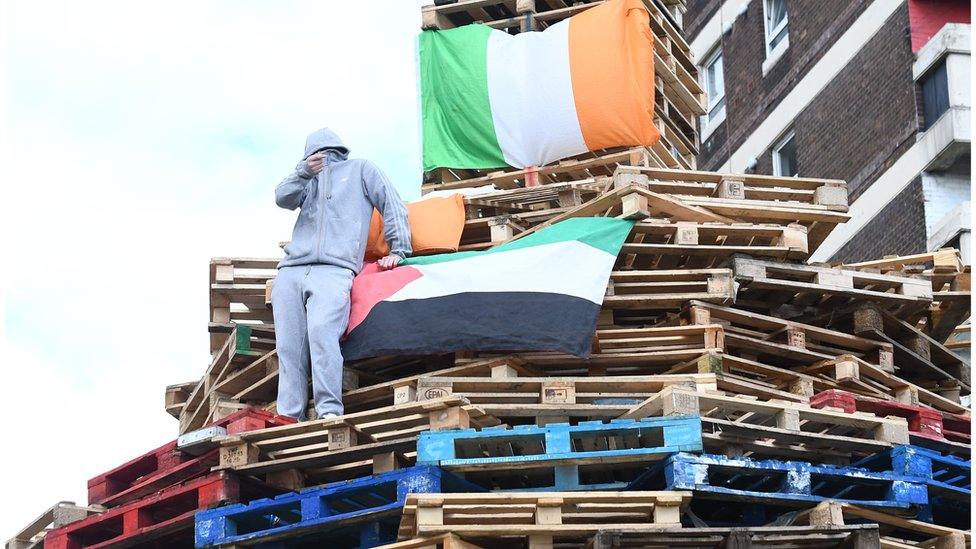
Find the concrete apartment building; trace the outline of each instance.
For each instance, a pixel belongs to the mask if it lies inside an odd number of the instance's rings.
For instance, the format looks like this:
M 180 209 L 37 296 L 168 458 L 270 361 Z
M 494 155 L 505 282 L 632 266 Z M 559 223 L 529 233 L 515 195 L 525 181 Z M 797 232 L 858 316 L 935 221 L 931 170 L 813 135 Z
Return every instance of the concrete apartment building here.
M 912 254 L 954 245 L 962 249 L 964 261 L 969 264 L 970 212 L 970 3 L 965 0 L 689 0 L 682 26 L 699 66 L 702 83 L 709 98 L 708 112 L 700 121 L 699 169 L 842 179 L 849 182 L 852 221 L 835 229 L 811 260 L 857 262 L 890 254 Z

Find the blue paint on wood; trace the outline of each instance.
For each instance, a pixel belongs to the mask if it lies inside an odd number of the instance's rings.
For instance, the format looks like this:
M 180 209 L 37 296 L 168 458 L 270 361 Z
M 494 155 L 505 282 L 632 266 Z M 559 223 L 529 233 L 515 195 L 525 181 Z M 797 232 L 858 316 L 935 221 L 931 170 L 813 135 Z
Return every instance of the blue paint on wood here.
M 927 487 L 929 502 L 920 508 L 916 518 L 921 520 L 955 528 L 968 530 L 971 525 L 971 460 L 943 455 L 936 451 L 913 445 L 899 445 L 890 450 L 870 456 L 860 461 L 854 465 L 874 470 L 890 470 L 913 478 Z
M 418 437 L 417 464 L 436 464 L 448 470 L 477 468 L 503 474 L 517 465 L 523 468 L 527 466 L 552 467 L 554 480 L 551 486 L 521 487 L 518 491 L 553 490 L 565 491 L 624 488 L 628 482 L 584 482 L 580 477 L 578 462 L 584 459 L 607 459 L 616 462 L 637 462 L 662 458 L 677 452 L 698 452 L 702 450 L 701 421 L 697 415 L 633 420 L 587 421 L 574 425 L 564 423 L 552 424 L 542 427 L 525 425 L 508 428 L 467 429 L 423 432 Z M 642 441 L 634 447 L 596 450 L 584 448 L 606 447 L 605 439 L 612 436 Z M 498 446 L 503 446 L 516 455 L 483 455 Z
M 358 530 L 360 547 L 371 547 L 394 541 L 398 520 L 407 494 L 461 491 L 483 491 L 479 487 L 433 466 L 418 466 L 390 472 L 252 501 L 248 504 L 238 504 L 199 512 L 195 516 L 195 546 L 199 548 L 232 543 L 256 544 L 269 547 L 281 545 L 276 539 L 296 539 L 333 531 L 339 528 Z
M 971 495 L 971 461 L 952 456 L 944 456 L 933 450 L 912 445 L 899 445 L 886 452 L 879 453 L 859 461 L 856 466 L 872 469 L 888 469 L 904 475 L 925 479 L 926 484 L 948 496 L 955 494 L 968 501 Z
M 812 504 L 829 499 L 867 506 L 904 508 L 921 506 L 928 503 L 927 491 L 920 478 L 903 475 L 893 471 L 881 472 L 861 468 L 820 465 L 797 461 L 759 460 L 707 454 L 699 455 L 679 453 L 653 465 L 629 486 L 630 489 L 652 489 L 691 490 L 700 496 L 733 501 L 772 504 Z

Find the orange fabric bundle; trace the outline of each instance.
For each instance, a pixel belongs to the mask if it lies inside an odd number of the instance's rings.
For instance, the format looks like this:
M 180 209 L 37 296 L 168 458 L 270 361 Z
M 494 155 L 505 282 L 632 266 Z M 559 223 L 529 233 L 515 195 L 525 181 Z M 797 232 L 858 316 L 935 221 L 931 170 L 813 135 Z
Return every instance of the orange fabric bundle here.
M 432 198 L 406 204 L 411 232 L 413 255 L 427 255 L 454 252 L 458 250 L 465 221 L 465 214 L 463 196 L 458 193 L 447 197 Z M 389 254 L 390 248 L 384 237 L 382 216 L 375 209 L 371 222 L 368 242 L 365 255 L 367 260 L 376 260 Z

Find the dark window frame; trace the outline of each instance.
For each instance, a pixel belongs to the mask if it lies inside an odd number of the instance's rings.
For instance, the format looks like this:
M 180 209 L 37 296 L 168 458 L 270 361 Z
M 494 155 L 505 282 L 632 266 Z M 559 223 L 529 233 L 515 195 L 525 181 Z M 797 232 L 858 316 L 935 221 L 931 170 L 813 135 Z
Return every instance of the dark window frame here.
M 946 59 L 944 58 L 918 79 L 918 88 L 922 103 L 922 131 L 927 130 L 933 126 L 949 109 L 948 77 L 947 72 Z

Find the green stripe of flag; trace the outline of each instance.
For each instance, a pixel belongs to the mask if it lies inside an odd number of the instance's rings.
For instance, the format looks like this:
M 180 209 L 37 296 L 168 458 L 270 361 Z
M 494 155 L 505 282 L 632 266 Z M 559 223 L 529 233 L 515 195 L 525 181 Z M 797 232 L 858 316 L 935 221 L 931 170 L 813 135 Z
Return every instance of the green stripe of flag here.
M 602 217 L 583 217 L 568 219 L 536 232 L 524 238 L 483 251 L 464 252 L 407 258 L 402 264 L 409 265 L 425 265 L 462 259 L 476 255 L 498 253 L 529 247 L 568 241 L 578 241 L 604 251 L 612 256 L 616 256 L 633 227 L 634 222 L 630 220 Z
M 507 166 L 495 133 L 489 98 L 487 76 L 487 42 L 492 29 L 484 25 L 468 25 L 456 29 L 424 31 L 419 39 L 424 171 L 428 171 L 443 166 L 458 168 L 478 169 Z

